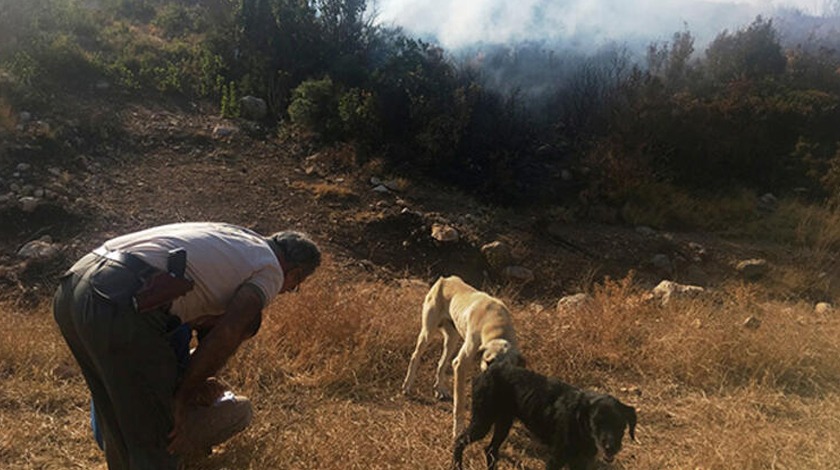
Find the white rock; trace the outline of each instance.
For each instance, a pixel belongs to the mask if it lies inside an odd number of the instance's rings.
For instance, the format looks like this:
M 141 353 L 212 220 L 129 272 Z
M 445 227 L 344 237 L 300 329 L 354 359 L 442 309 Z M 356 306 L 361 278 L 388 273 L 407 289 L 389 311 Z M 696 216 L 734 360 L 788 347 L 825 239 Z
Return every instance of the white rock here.
M 432 238 L 441 242 L 457 242 L 460 238 L 458 231 L 452 227 L 444 224 L 434 223 L 431 229 L 431 234 Z
M 756 317 L 752 316 L 750 316 L 743 322 L 743 326 L 746 328 L 751 329 L 755 329 L 759 328 L 761 324 L 761 320 Z
M 505 277 L 511 280 L 518 281 L 524 283 L 532 282 L 535 278 L 533 271 L 527 268 L 520 266 L 508 266 L 502 272 Z
M 653 298 L 659 299 L 663 306 L 668 304 L 671 300 L 676 298 L 693 297 L 705 291 L 703 287 L 692 285 L 684 285 L 668 280 L 663 280 L 652 290 Z
M 765 276 L 769 270 L 769 266 L 767 261 L 763 259 L 748 259 L 737 263 L 736 270 L 741 273 L 745 279 L 755 281 Z
M 46 240 L 41 239 L 37 240 L 34 240 L 27 243 L 16 253 L 23 258 L 32 259 L 47 259 L 56 255 L 59 251 L 58 246 Z
M 495 269 L 500 269 L 509 265 L 512 261 L 512 251 L 510 246 L 504 242 L 500 241 L 496 241 L 483 245 L 480 250 L 484 256 L 489 265 Z
M 234 134 L 239 130 L 234 126 L 223 124 L 217 124 L 213 129 L 212 133 L 214 137 L 220 138 L 232 136 Z
M 830 313 L 833 309 L 833 305 L 827 302 L 818 302 L 815 306 L 814 311 L 815 313 L 820 314 Z
M 34 197 L 28 196 L 24 196 L 26 197 L 21 197 L 18 201 L 20 205 L 22 210 L 27 213 L 32 212 L 37 208 L 40 202 L 40 199 Z
M 556 310 L 561 313 L 574 311 L 591 305 L 592 301 L 594 300 L 592 296 L 586 293 L 579 293 L 571 295 L 565 296 L 558 300 L 556 307 Z

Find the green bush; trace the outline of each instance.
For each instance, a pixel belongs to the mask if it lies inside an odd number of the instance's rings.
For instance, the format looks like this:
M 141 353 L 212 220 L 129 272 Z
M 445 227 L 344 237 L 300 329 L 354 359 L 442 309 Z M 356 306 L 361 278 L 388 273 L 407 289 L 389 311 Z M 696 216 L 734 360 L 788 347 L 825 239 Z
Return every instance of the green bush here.
M 381 126 L 377 112 L 378 104 L 376 97 L 371 91 L 354 88 L 342 94 L 338 102 L 338 114 L 341 121 L 343 135 L 351 141 L 356 142 L 362 149 L 369 149 L 381 143 L 382 136 L 381 131 Z
M 184 39 L 175 39 L 165 42 L 137 31 L 124 22 L 114 22 L 102 30 L 103 49 L 96 59 L 102 69 L 106 70 L 113 80 L 125 87 L 131 89 L 147 88 L 163 92 L 178 93 L 188 96 L 219 97 L 222 90 L 216 84 L 217 76 L 224 74 L 225 68 L 222 58 L 204 45 Z
M 203 28 L 201 13 L 199 9 L 195 7 L 188 7 L 175 3 L 170 3 L 162 6 L 157 12 L 152 24 L 162 30 L 165 36 L 171 38 L 183 36 L 201 31 Z
M 707 70 L 714 80 L 725 83 L 739 78 L 754 79 L 780 74 L 785 70 L 786 60 L 771 20 L 765 20 L 760 16 L 746 28 L 732 33 L 725 31 L 717 36 L 707 49 L 706 54 Z
M 222 85 L 221 110 L 221 116 L 228 118 L 232 118 L 239 117 L 241 112 L 239 100 L 239 96 L 235 82 L 231 82 L 226 86 Z
M 330 77 L 326 77 L 319 80 L 305 80 L 293 90 L 290 104 L 287 111 L 290 119 L 293 124 L 314 132 L 329 140 L 337 138 L 341 133 L 341 121 L 338 109 L 338 93 Z

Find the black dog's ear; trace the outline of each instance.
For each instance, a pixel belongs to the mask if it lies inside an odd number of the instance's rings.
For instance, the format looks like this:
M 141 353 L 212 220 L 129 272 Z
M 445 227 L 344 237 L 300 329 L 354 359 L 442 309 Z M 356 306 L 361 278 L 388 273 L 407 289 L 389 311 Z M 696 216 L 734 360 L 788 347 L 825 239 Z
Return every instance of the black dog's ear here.
M 517 361 L 516 365 L 522 368 L 526 368 L 527 367 L 525 358 L 520 354 L 518 354 L 517 357 Z
M 486 350 L 486 346 L 480 346 L 477 350 L 475 357 L 476 362 L 480 362 L 483 358 L 484 353 Z
M 635 429 L 637 421 L 637 417 L 635 409 L 631 406 L 626 405 L 618 401 L 619 408 L 621 413 L 624 417 L 628 425 L 629 433 L 631 440 L 635 441 Z
M 574 414 L 575 418 L 578 423 L 580 429 L 589 430 L 590 428 L 589 417 L 590 411 L 593 401 L 584 396 L 580 398 L 574 408 Z

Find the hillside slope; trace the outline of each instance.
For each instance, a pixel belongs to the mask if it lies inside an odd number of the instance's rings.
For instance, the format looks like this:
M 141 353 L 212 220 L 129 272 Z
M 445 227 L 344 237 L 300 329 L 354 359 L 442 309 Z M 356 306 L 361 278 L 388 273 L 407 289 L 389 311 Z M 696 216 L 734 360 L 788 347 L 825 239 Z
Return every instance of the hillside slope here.
M 787 247 L 763 243 L 738 242 L 700 233 L 668 233 L 619 224 L 616 210 L 599 207 L 590 208 L 583 219 L 573 200 L 570 207 L 489 207 L 458 191 L 389 172 L 379 160 L 358 165 L 351 146 L 339 146 L 317 149 L 310 140 L 297 136 L 279 138 L 256 122 L 223 120 L 210 108 L 199 104 L 143 100 L 116 93 L 83 98 L 67 97 L 62 106 L 40 113 L 26 111 L 31 117 L 5 138 L 0 153 L 0 215 L 5 219 L 0 235 L 6 277 L 14 276 L 19 259 L 11 255 L 25 243 L 48 234 L 61 248 L 63 263 L 76 258 L 109 236 L 157 224 L 190 220 L 215 220 L 241 224 L 265 233 L 291 227 L 309 232 L 345 265 L 361 264 L 383 276 L 408 275 L 430 283 L 439 275 L 457 273 L 490 289 L 512 287 L 527 300 L 549 301 L 587 288 L 607 275 L 619 279 L 634 270 L 637 280 L 651 286 L 664 278 L 713 286 L 736 276 L 732 266 L 741 259 L 767 256 L 779 268 L 798 262 L 786 256 Z M 513 263 L 534 271 L 535 281 L 522 285 L 488 266 L 479 250 L 483 244 L 499 240 L 513 246 Z M 459 242 L 438 242 L 430 236 L 433 224 L 450 225 L 460 233 Z M 35 195 L 36 207 L 25 209 L 21 199 Z M 831 292 L 813 291 L 814 300 L 824 300 Z M 668 258 L 664 265 L 653 259 L 657 254 Z M 392 189 L 375 190 L 381 180 Z
M 35 112 L 4 138 L 0 152 L 0 245 L 0 279 L 4 330 L 0 358 L 0 426 L 15 431 L 0 440 L 0 466 L 14 468 L 105 468 L 88 435 L 85 386 L 51 322 L 48 302 L 57 275 L 77 258 L 111 236 L 159 224 L 210 219 L 244 225 L 264 233 L 290 228 L 308 232 L 323 246 L 326 263 L 297 296 L 284 296 L 273 304 L 260 335 L 240 350 L 224 376 L 237 390 L 254 398 L 258 419 L 250 430 L 190 468 L 443 468 L 449 457 L 449 405 L 431 400 L 431 370 L 439 345 L 427 353 L 416 398 L 394 398 L 416 335 L 420 304 L 428 284 L 441 274 L 456 274 L 502 297 L 512 306 L 526 354 L 533 368 L 618 395 L 640 409 L 640 443 L 627 445 L 614 468 L 767 468 L 778 459 L 787 468 L 832 468 L 840 434 L 836 396 L 837 317 L 813 315 L 814 301 L 831 301 L 836 277 L 806 251 L 766 242 L 734 241 L 703 233 L 670 233 L 621 225 L 610 210 L 592 208 L 588 220 L 565 208 L 486 206 L 457 191 L 392 173 L 376 160 L 357 165 L 350 147 L 317 148 L 302 136 L 278 137 L 255 122 L 220 120 L 213 108 L 197 103 L 142 99 L 105 91 L 91 97 L 69 97 L 48 111 Z M 645 292 L 663 279 L 702 284 L 710 293 L 703 299 L 668 311 L 646 300 Z M 497 240 L 513 247 L 512 265 L 530 269 L 535 278 L 530 283 L 510 278 L 486 262 L 480 247 Z M 540 449 L 519 431 L 507 445 L 502 468 L 539 468 Z M 760 282 L 745 283 L 732 266 L 749 257 L 769 260 L 771 272 Z M 580 292 L 592 293 L 596 305 L 572 317 L 554 310 L 559 297 Z M 47 235 L 58 250 L 54 256 L 27 260 L 16 254 L 23 244 Z M 459 231 L 459 241 L 441 243 L 430 236 L 434 224 L 448 225 Z M 739 325 L 750 315 L 764 319 L 764 326 L 754 335 Z M 478 445 L 466 457 L 480 469 Z

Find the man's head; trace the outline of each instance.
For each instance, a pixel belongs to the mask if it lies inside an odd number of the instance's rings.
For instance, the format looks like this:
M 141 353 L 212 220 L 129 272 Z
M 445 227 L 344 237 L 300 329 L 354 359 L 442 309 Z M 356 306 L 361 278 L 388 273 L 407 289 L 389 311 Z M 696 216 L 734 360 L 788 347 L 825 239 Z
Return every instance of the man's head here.
M 285 279 L 282 292 L 293 290 L 305 279 L 313 273 L 320 264 L 321 260 L 320 250 L 314 242 L 302 233 L 293 231 L 283 231 L 270 235 L 267 239 L 283 269 Z

